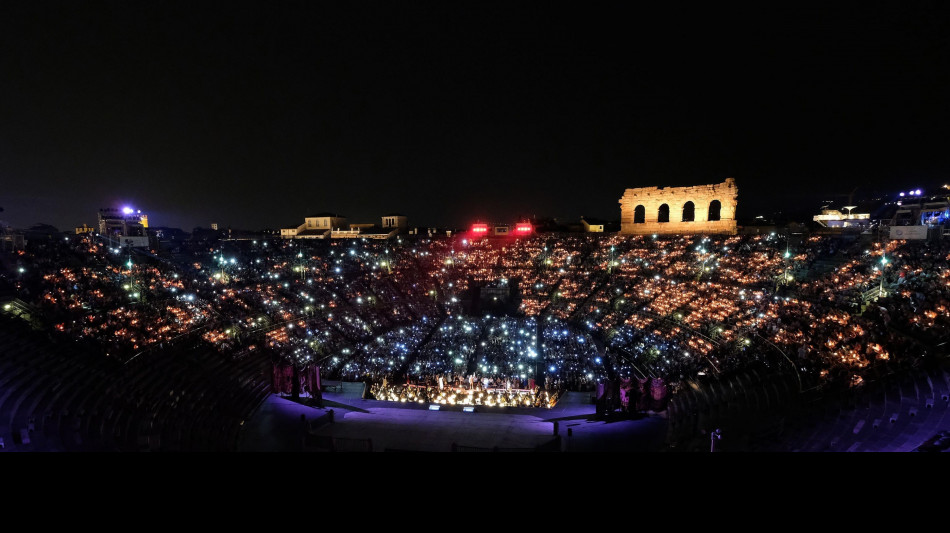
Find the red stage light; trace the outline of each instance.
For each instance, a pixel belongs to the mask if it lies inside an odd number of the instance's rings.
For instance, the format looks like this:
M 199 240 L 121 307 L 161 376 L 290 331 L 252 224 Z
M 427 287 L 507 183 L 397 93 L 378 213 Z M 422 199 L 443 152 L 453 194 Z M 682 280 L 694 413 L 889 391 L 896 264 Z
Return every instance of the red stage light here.
M 530 233 L 533 229 L 531 225 L 527 223 L 517 224 L 515 231 L 518 233 Z
M 488 228 L 486 224 L 474 224 L 472 227 L 471 231 L 474 233 L 486 233 L 488 232 Z

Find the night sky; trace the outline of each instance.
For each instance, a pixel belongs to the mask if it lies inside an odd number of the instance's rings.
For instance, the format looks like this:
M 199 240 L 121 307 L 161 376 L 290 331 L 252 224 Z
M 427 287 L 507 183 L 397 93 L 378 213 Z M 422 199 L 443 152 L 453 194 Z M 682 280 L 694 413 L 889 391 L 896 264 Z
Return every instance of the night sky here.
M 354 222 L 375 222 L 390 211 L 407 214 L 411 225 L 466 226 L 474 219 L 510 221 L 520 216 L 619 218 L 619 199 L 627 187 L 713 183 L 735 176 L 739 190 L 738 218 L 779 210 L 816 212 L 822 199 L 910 187 L 933 187 L 950 181 L 950 40 L 939 2 L 881 7 L 789 5 L 780 11 L 767 1 L 759 8 L 649 7 L 640 2 L 595 3 L 274 1 L 268 2 L 92 2 L 13 0 L 0 3 L 0 220 L 21 228 L 41 221 L 64 229 L 95 222 L 98 208 L 130 204 L 150 214 L 150 224 L 190 229 L 212 223 L 247 229 L 290 227 L 315 212 L 338 211 Z

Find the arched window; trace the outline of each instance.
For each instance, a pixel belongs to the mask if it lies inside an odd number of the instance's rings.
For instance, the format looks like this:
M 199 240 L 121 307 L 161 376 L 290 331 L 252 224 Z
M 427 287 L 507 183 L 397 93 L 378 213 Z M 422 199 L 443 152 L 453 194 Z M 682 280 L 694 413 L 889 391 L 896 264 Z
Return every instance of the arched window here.
M 663 223 L 665 222 L 669 222 L 670 218 L 670 209 L 667 204 L 663 204 L 659 207 L 658 214 L 658 218 L 657 222 Z
M 633 223 L 645 223 L 645 209 L 643 205 L 637 205 L 634 211 L 634 218 Z
M 695 206 L 692 201 L 688 201 L 683 205 L 682 216 L 682 222 L 695 221 Z
M 710 221 L 719 221 L 721 217 L 720 213 L 721 209 L 721 202 L 718 200 L 714 200 L 710 203 L 707 220 Z

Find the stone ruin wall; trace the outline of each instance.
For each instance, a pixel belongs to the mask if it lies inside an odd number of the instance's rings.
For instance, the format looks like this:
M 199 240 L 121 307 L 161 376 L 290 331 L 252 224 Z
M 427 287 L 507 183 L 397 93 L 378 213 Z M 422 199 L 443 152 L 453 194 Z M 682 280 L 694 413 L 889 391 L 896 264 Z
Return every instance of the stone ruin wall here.
M 620 200 L 621 210 L 621 234 L 637 235 L 652 234 L 736 234 L 737 230 L 735 217 L 737 189 L 733 178 L 727 178 L 724 182 L 717 184 L 682 187 L 650 187 L 627 189 Z M 709 205 L 714 199 L 721 203 L 720 221 L 708 221 Z M 694 221 L 682 222 L 683 207 L 689 200 L 694 203 Z M 669 205 L 669 222 L 658 222 L 659 207 L 663 204 Z M 644 223 L 634 223 L 634 215 L 637 205 L 643 205 L 645 209 Z

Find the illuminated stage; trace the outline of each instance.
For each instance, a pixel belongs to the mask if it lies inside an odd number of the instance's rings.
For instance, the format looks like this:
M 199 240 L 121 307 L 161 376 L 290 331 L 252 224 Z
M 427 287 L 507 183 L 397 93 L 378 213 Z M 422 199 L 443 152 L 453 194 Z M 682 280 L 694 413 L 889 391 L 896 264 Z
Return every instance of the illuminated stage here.
M 553 451 L 655 451 L 663 448 L 667 430 L 667 419 L 657 416 L 620 418 L 609 421 L 598 420 L 589 393 L 568 392 L 552 409 L 522 408 L 487 409 L 477 406 L 473 412 L 464 412 L 460 406 L 446 406 L 438 411 L 429 410 L 429 405 L 362 399 L 356 383 L 342 393 L 324 393 L 324 408 L 308 407 L 272 394 L 249 421 L 239 451 L 296 451 L 301 449 L 300 415 L 304 415 L 309 422 L 327 420 L 330 409 L 334 411 L 333 422 L 313 423 L 307 430 L 313 442 L 359 443 L 371 441 L 371 451 L 428 451 L 432 452 L 467 451 L 532 451 L 536 449 Z M 325 446 L 307 445 L 305 451 L 328 451 Z
M 560 396 L 560 392 L 536 391 L 529 389 L 516 389 L 494 388 L 472 390 L 454 387 L 444 387 L 441 391 L 438 387 L 407 384 L 387 387 L 383 391 L 381 385 L 376 384 L 370 390 L 370 395 L 378 400 L 402 403 L 435 404 L 450 406 L 520 407 L 551 408 L 555 406 Z

